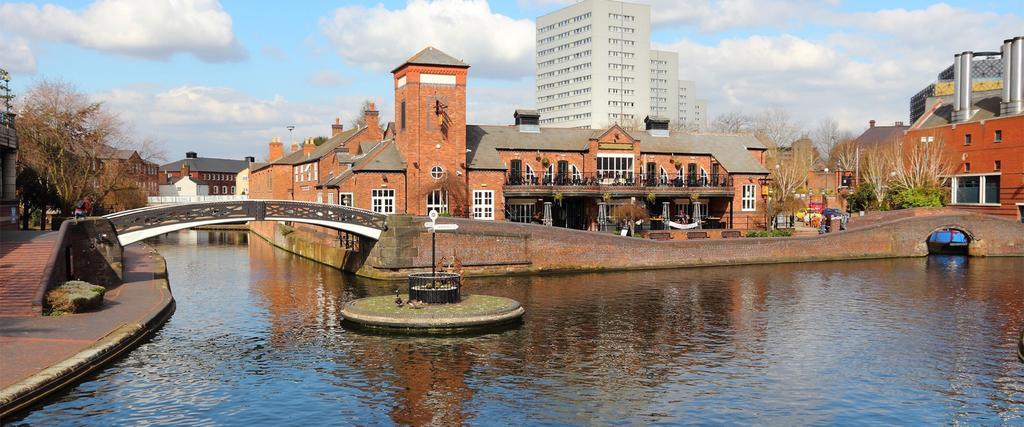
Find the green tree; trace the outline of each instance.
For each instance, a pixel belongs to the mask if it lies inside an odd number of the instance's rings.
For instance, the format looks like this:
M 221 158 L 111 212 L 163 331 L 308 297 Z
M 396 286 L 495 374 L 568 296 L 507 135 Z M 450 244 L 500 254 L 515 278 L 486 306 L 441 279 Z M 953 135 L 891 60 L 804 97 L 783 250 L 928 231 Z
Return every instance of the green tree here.
M 319 146 L 326 142 L 329 138 L 325 136 L 318 136 L 314 138 L 313 139 L 313 143 L 317 146 Z

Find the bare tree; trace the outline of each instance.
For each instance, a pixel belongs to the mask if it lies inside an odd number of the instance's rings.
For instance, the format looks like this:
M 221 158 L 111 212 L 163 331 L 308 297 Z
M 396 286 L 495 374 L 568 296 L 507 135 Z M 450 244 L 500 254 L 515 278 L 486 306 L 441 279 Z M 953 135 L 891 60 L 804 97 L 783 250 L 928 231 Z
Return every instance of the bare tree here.
M 830 117 L 826 117 L 820 121 L 816 127 L 810 132 L 810 138 L 823 156 L 828 156 L 829 166 L 836 167 L 831 155 L 837 146 L 844 141 L 849 140 L 853 138 L 850 132 L 840 129 L 838 123 Z M 845 171 L 851 169 L 841 169 Z
M 861 150 L 861 164 L 860 169 L 862 182 L 871 184 L 874 190 L 875 202 L 878 203 L 882 201 L 893 177 L 895 173 L 892 169 L 892 160 L 897 157 L 894 153 L 895 141 L 888 141 Z
M 781 202 L 787 202 L 795 196 L 798 189 L 806 186 L 807 180 L 815 162 L 815 154 L 813 146 L 806 144 L 799 144 L 790 148 L 780 147 L 770 150 L 768 163 L 770 171 L 771 184 L 777 199 Z M 784 204 L 779 202 L 778 207 Z
M 763 137 L 769 142 L 777 147 L 787 147 L 801 135 L 802 131 L 801 127 L 793 122 L 788 112 L 780 107 L 775 107 L 761 113 L 754 119 L 753 126 L 754 133 Z
M 895 143 L 889 152 L 892 178 L 892 185 L 898 188 L 907 189 L 927 189 L 937 187 L 941 185 L 943 177 L 952 173 L 954 166 L 950 153 L 941 137 L 931 142 L 907 141 L 900 141 Z
M 351 125 L 353 129 L 367 126 L 366 125 L 365 116 L 364 112 L 370 108 L 371 101 L 368 99 L 364 99 L 361 104 L 356 117 L 352 120 Z
M 117 171 L 109 172 L 104 170 L 104 158 L 109 156 L 111 150 L 124 149 L 130 146 L 125 126 L 116 115 L 104 109 L 101 103 L 91 101 L 70 84 L 64 82 L 44 80 L 31 87 L 21 99 L 19 119 L 16 124 L 19 136 L 20 162 L 38 172 L 40 177 L 50 185 L 58 196 L 57 208 L 66 214 L 75 203 L 87 196 L 100 200 L 120 185 L 122 173 Z
M 853 171 L 857 169 L 857 163 L 860 152 L 856 144 L 853 139 L 844 139 L 832 147 L 831 151 L 827 152 L 828 158 L 828 162 L 835 170 L 848 171 Z
M 750 132 L 753 127 L 753 119 L 739 111 L 733 111 L 720 114 L 709 124 L 709 130 L 713 132 L 726 133 L 733 133 Z
M 635 235 L 635 226 L 637 221 L 645 220 L 649 218 L 649 214 L 646 208 L 632 203 L 615 206 L 612 211 L 612 214 L 615 219 L 625 221 L 627 227 L 628 227 L 630 236 Z

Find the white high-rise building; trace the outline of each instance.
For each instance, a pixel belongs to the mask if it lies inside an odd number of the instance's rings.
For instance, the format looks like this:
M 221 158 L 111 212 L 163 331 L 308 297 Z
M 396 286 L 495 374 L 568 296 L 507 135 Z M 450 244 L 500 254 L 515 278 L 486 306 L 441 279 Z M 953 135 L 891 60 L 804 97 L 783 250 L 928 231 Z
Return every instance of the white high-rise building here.
M 678 123 L 689 129 L 698 130 L 706 129 L 708 123 L 707 106 L 706 100 L 696 98 L 696 82 L 687 80 L 680 80 L 678 83 Z
M 646 116 L 667 117 L 675 126 L 681 123 L 679 64 L 678 52 L 650 50 L 650 6 L 609 0 L 584 0 L 537 19 L 536 46 L 537 76 L 536 85 L 536 106 L 541 116 L 541 126 L 553 127 L 604 128 L 613 123 L 641 127 Z M 690 105 L 685 111 L 690 115 L 694 107 Z M 693 97 L 693 90 L 686 96 Z

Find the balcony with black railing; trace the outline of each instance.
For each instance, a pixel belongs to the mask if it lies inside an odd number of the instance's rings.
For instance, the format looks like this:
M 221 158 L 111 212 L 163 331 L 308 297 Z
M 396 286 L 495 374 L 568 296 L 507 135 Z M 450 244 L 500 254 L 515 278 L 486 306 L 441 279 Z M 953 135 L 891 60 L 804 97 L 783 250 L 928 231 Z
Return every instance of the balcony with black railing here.
M 15 119 L 16 115 L 13 113 L 4 112 L 0 111 L 0 146 L 8 148 L 17 148 L 17 141 L 15 127 Z
M 681 174 L 673 176 L 615 171 L 601 171 L 594 173 L 559 173 L 535 176 L 512 172 L 507 173 L 504 188 L 505 193 L 541 194 L 558 192 L 568 194 L 600 194 L 604 193 L 623 194 L 645 194 L 649 193 L 686 194 L 690 193 L 731 195 L 734 193 L 733 178 L 727 174 Z

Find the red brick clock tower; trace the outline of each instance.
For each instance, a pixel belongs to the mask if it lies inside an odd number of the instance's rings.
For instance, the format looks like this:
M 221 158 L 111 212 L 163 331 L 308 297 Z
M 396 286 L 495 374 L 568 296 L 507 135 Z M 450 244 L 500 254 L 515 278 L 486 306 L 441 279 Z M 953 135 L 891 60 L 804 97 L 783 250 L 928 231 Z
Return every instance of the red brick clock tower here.
M 395 85 L 395 143 L 407 162 L 407 175 L 408 188 L 406 192 L 408 214 L 427 215 L 428 196 L 444 184 L 449 188 L 460 182 L 465 186 L 466 138 L 466 88 L 468 65 L 432 47 L 427 47 L 392 71 Z M 454 204 L 458 195 L 443 196 Z

